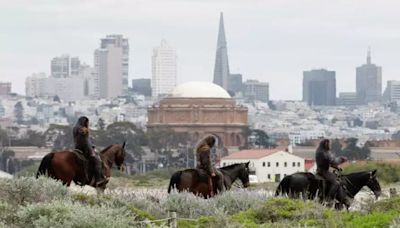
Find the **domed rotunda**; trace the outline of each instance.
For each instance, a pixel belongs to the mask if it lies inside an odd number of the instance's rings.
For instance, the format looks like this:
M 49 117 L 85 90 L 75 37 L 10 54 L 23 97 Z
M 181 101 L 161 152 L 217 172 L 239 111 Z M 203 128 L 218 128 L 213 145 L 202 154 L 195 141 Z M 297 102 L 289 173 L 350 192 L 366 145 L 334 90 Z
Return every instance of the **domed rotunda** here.
M 245 145 L 246 141 L 245 134 L 248 124 L 247 113 L 248 111 L 246 107 L 236 104 L 235 100 L 231 98 L 227 91 L 215 84 L 207 82 L 188 82 L 179 85 L 174 88 L 170 95 L 164 98 L 148 109 L 148 119 L 147 128 L 150 129 L 160 127 L 169 127 L 176 132 L 184 132 L 189 133 L 194 143 L 208 134 L 213 134 L 217 136 L 222 143 L 224 147 L 239 147 Z

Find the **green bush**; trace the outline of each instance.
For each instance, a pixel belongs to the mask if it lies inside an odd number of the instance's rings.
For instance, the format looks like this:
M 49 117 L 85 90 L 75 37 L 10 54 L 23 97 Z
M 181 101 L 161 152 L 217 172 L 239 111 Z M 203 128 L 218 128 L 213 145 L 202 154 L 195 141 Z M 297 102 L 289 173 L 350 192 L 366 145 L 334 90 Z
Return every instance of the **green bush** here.
M 357 163 L 349 165 L 349 166 L 344 168 L 344 173 L 367 171 L 377 170 L 377 177 L 381 184 L 385 184 L 399 182 L 400 180 L 400 166 L 378 162 L 371 161 L 364 164 L 357 164 Z
M 45 177 L 40 177 L 37 179 L 33 177 L 19 177 L 21 178 L 9 179 L 0 179 L 0 201 L 4 201 L 14 206 L 23 205 L 28 203 L 49 201 L 55 199 L 62 199 L 68 197 L 68 189 L 59 182 L 49 178 Z
M 400 197 L 396 197 L 394 198 L 386 199 L 375 203 L 370 206 L 370 211 L 383 212 L 387 212 L 391 211 L 396 212 L 400 214 Z
M 388 211 L 390 212 L 374 212 L 369 214 L 351 213 L 342 213 L 341 219 L 342 219 L 345 225 L 345 227 L 352 228 L 371 228 L 369 227 L 380 228 L 389 227 L 389 226 L 396 216 L 399 214 L 392 211 Z
M 23 227 L 99 227 L 131 227 L 135 220 L 136 215 L 124 207 L 116 208 L 93 206 L 84 205 L 77 203 L 73 203 L 69 201 L 62 201 L 56 200 L 48 203 L 31 204 L 21 209 L 17 214 L 19 220 L 19 224 Z

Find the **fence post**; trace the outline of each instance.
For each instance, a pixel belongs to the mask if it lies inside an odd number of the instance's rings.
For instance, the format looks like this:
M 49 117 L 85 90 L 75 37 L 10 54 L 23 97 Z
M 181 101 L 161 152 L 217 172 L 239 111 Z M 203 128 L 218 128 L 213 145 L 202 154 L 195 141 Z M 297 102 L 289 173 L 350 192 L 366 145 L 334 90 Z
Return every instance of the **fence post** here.
M 171 220 L 170 227 L 173 228 L 177 228 L 177 213 L 175 212 L 171 212 Z

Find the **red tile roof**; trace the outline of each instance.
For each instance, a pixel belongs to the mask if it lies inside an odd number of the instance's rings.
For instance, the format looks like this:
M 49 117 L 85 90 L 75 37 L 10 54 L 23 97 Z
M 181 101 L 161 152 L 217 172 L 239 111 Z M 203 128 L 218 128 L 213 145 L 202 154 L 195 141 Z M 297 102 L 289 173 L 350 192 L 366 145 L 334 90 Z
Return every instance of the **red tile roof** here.
M 224 157 L 223 156 L 222 160 L 229 159 L 256 159 L 268 156 L 282 150 L 280 149 L 253 149 L 249 150 L 243 150 Z
M 306 172 L 307 171 L 309 170 L 314 166 L 315 162 L 315 161 L 311 159 L 305 159 L 305 164 L 304 164 Z

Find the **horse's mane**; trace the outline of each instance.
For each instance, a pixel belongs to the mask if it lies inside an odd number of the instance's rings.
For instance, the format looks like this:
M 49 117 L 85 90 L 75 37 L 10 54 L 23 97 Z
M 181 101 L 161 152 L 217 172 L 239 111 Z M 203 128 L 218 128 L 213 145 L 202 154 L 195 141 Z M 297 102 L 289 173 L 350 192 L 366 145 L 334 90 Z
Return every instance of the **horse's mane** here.
M 229 170 L 241 165 L 245 163 L 236 163 L 234 164 L 222 167 L 219 169 L 225 170 Z
M 371 171 L 359 171 L 361 172 L 356 172 L 352 173 L 344 174 L 344 176 L 349 177 L 360 176 L 369 174 Z
M 104 154 L 106 150 L 107 151 L 108 150 L 113 146 L 115 145 L 113 144 L 108 146 L 99 152 L 101 153 L 99 154 Z

